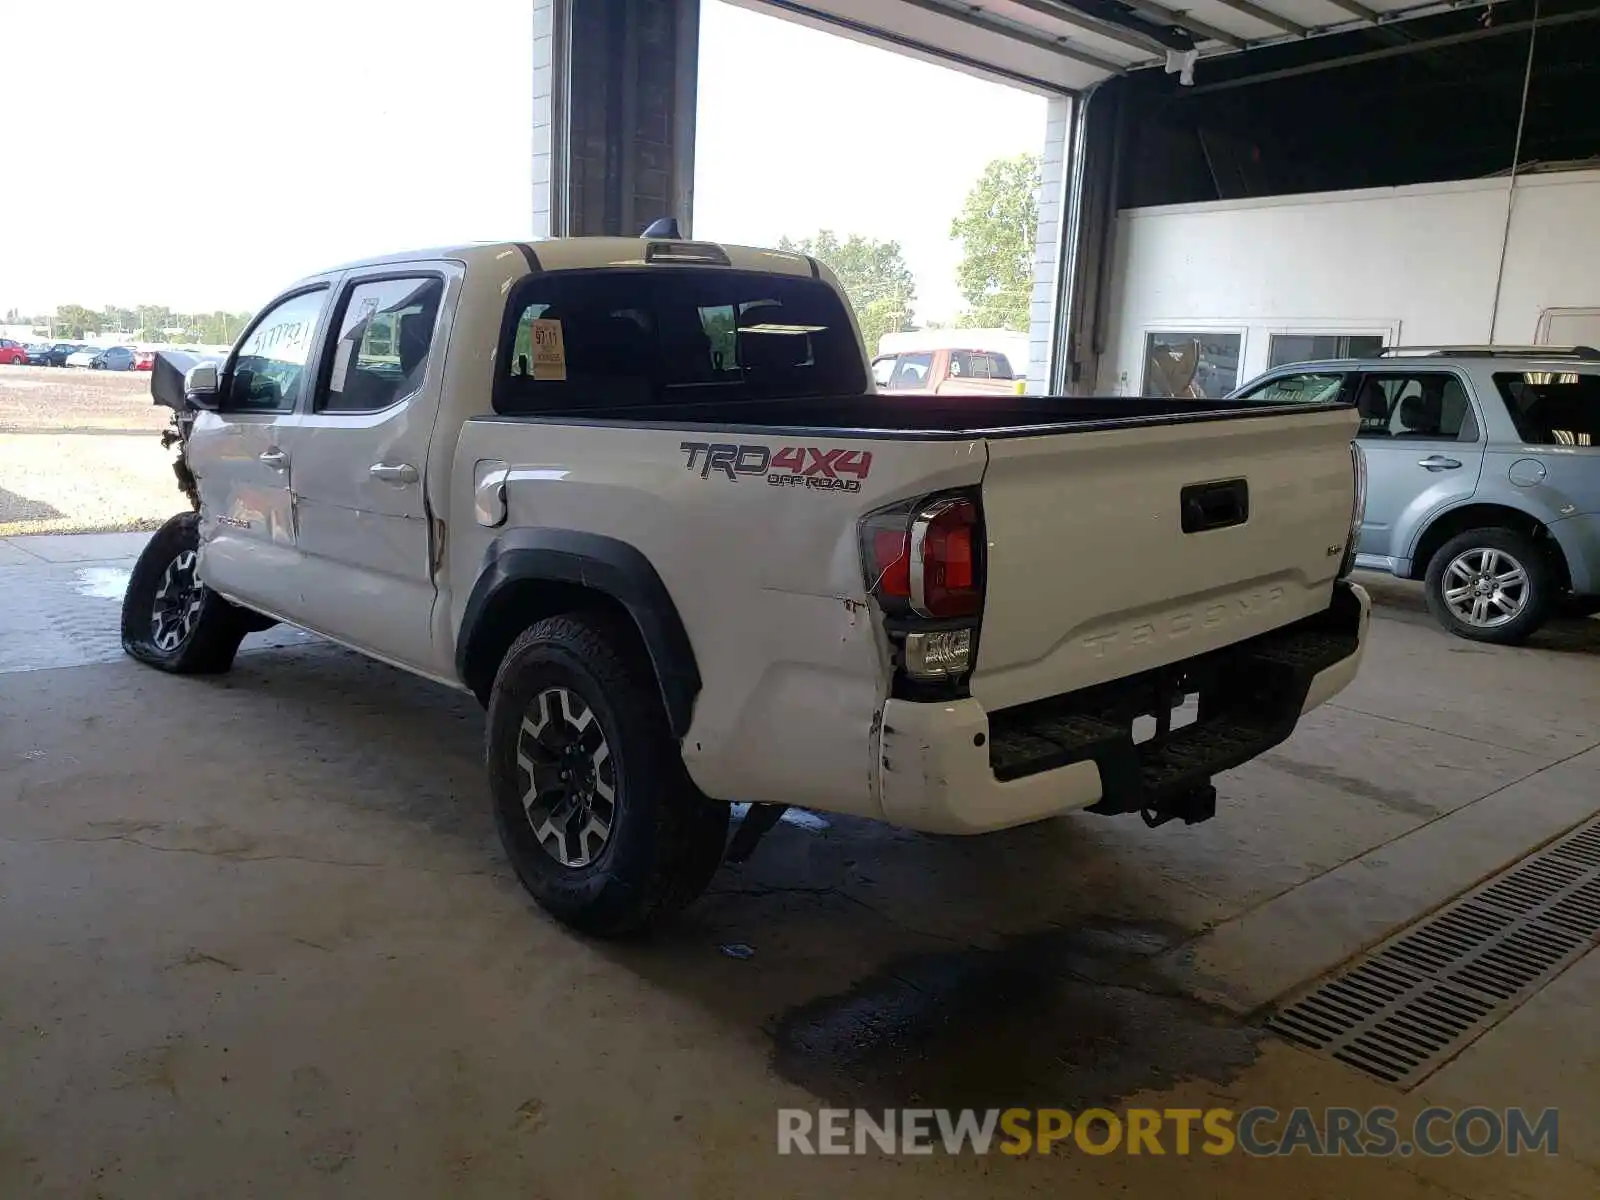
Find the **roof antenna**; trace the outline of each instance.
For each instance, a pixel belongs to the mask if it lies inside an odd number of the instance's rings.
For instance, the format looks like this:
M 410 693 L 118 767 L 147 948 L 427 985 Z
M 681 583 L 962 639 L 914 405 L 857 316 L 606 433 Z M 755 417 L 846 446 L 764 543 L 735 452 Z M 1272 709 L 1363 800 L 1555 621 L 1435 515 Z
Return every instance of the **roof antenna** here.
M 653 222 L 639 235 L 643 238 L 670 239 L 677 240 L 682 238 L 678 221 L 675 217 L 664 217 Z

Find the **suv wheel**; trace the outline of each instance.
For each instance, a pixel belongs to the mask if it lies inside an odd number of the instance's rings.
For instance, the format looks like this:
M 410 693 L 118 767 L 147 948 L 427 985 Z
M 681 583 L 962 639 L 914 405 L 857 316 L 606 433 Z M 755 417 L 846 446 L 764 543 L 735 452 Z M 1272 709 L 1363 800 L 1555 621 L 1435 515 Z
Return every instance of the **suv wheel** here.
M 1446 630 L 1467 639 L 1514 645 L 1525 640 L 1546 622 L 1556 601 L 1556 586 L 1551 564 L 1544 550 L 1529 537 L 1504 527 L 1468 530 L 1447 541 L 1431 558 L 1425 578 L 1425 594 L 1430 611 Z
M 488 773 L 498 833 L 519 879 L 541 906 L 576 929 L 605 937 L 625 934 L 656 924 L 691 902 L 706 887 L 721 861 L 729 818 L 728 805 L 705 799 L 687 777 L 650 670 L 632 650 L 633 640 L 618 621 L 600 613 L 547 618 L 521 634 L 506 654 L 492 688 L 487 728 Z
M 242 639 L 252 626 L 247 614 L 205 586 L 197 577 L 198 515 L 190 511 L 173 517 L 153 535 L 134 566 L 124 598 L 121 621 L 122 644 L 127 654 L 160 669 L 177 674 L 221 673 L 229 669 Z

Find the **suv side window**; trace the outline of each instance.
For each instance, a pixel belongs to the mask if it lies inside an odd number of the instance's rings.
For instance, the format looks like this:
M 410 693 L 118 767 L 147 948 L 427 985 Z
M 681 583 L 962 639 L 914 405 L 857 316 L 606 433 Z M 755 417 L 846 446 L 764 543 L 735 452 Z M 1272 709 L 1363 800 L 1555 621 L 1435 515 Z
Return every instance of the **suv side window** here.
M 988 360 L 991 378 L 999 380 L 1014 380 L 1016 376 L 1008 358 L 1004 355 L 999 353 L 991 353 L 985 356 Z
M 316 412 L 360 413 L 381 411 L 420 388 L 429 356 L 443 290 L 443 281 L 435 276 L 358 281 L 346 288 L 340 316 L 340 325 L 331 360 L 318 389 L 314 408 Z
M 1479 438 L 1479 430 L 1470 399 L 1460 380 L 1452 373 L 1438 371 L 1364 375 L 1357 391 L 1357 405 L 1361 418 L 1359 437 L 1476 442 Z
M 306 363 L 310 355 L 317 323 L 329 293 L 326 285 L 288 297 L 267 311 L 254 325 L 232 362 L 222 407 L 227 411 L 252 412 L 293 411 L 301 394 Z

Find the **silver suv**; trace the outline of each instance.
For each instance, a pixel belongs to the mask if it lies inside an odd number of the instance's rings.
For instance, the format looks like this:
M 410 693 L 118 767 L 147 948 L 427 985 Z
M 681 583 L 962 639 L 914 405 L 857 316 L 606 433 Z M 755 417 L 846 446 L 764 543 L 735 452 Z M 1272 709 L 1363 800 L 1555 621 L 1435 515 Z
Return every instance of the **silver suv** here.
M 1300 363 L 1279 367 L 1238 390 L 1237 396 L 1313 402 L 1339 397 L 1358 406 L 1361 417 L 1358 443 L 1368 464 L 1368 492 L 1356 565 L 1424 581 L 1429 609 L 1448 631 L 1475 640 L 1514 644 L 1530 636 L 1559 606 L 1594 612 L 1600 592 L 1600 352 L 1590 347 L 1408 347 L 1388 349 L 1375 358 Z

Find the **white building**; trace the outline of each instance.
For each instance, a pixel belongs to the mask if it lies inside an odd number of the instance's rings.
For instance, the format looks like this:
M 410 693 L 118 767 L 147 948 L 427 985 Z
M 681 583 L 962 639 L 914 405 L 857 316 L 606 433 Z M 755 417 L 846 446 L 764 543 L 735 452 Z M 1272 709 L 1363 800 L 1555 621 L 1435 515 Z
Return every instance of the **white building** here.
M 1369 352 L 1384 344 L 1600 344 L 1600 170 L 1523 174 L 1512 188 L 1505 178 L 1125 210 L 1118 214 L 1106 346 L 1097 390 L 1109 395 L 1162 391 L 1149 357 L 1165 348 L 1175 358 L 1199 348 L 1195 383 L 1217 396 L 1280 362 Z

